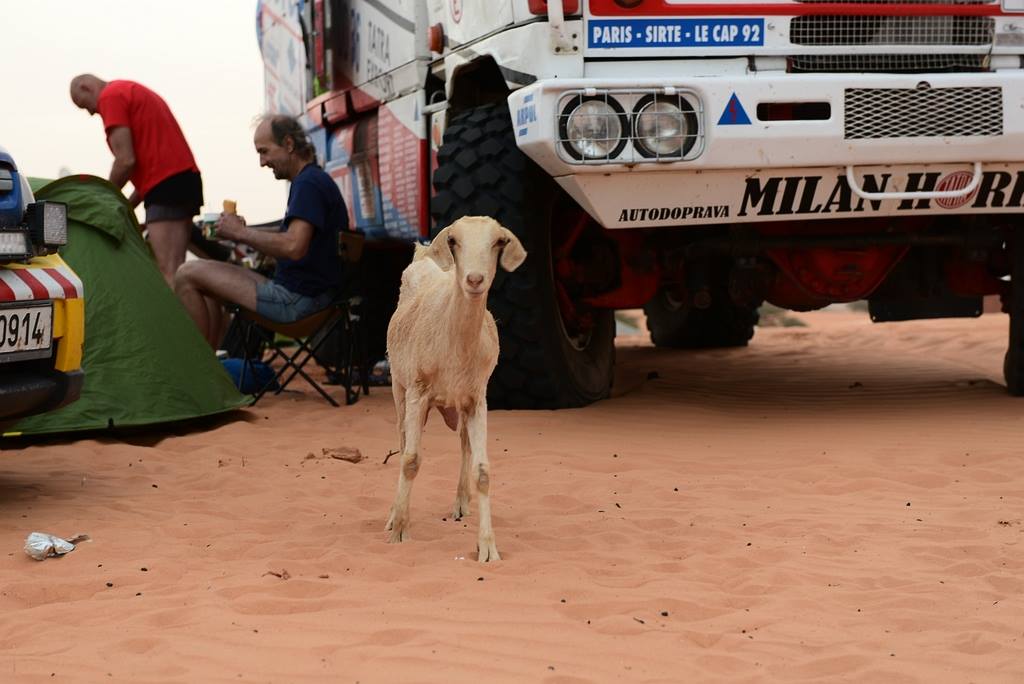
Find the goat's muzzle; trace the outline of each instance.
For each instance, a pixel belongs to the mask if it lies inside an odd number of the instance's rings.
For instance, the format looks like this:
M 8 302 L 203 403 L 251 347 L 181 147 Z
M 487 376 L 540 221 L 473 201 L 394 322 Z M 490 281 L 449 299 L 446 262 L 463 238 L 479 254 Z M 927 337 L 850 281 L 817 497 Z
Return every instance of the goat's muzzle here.
M 480 296 L 486 294 L 485 279 L 485 275 L 477 273 L 471 273 L 466 275 L 465 280 L 465 292 L 472 297 Z

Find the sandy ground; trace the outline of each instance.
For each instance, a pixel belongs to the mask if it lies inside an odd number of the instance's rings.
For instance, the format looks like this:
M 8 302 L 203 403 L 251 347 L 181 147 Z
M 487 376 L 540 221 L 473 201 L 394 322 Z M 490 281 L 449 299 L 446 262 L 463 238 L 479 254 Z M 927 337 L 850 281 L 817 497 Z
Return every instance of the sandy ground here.
M 397 477 L 398 458 L 383 459 L 396 444 L 390 391 L 379 388 L 354 407 L 332 409 L 308 391 L 276 397 L 231 419 L 163 432 L 31 444 L 0 456 L 0 681 L 261 682 L 838 682 L 1024 682 L 1024 400 L 1009 398 L 999 382 L 1007 318 L 871 325 L 865 314 L 822 312 L 802 316 L 809 326 L 761 328 L 750 349 L 688 353 L 656 351 L 637 337 L 622 340 L 614 398 L 583 410 L 490 413 L 494 522 L 503 562 L 484 565 L 475 562 L 476 515 L 457 523 L 448 516 L 457 477 L 457 440 L 432 416 L 413 497 L 413 542 L 386 545 L 383 527 Z M 93 536 L 67 557 L 35 562 L 21 551 L 30 531 Z M 323 448 L 356 447 L 367 458 L 355 464 L 323 456 Z

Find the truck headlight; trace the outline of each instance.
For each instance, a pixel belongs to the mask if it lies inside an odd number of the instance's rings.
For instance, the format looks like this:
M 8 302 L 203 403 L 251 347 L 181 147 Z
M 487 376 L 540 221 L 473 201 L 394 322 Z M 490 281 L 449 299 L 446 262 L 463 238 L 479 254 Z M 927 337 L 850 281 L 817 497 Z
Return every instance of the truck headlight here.
M 659 96 L 641 99 L 635 110 L 634 118 L 635 132 L 635 143 L 639 152 L 646 157 L 667 157 L 678 158 L 683 156 L 693 147 L 697 136 L 697 121 L 692 107 L 684 98 L 677 96 Z
M 620 153 L 625 145 L 626 139 L 623 134 L 627 129 L 628 125 L 623 108 L 615 99 L 607 96 L 577 97 L 571 99 L 560 115 L 560 138 L 566 151 L 575 159 L 592 160 L 615 158 Z
M 18 231 L 0 231 L 0 257 L 24 258 L 32 255 L 33 251 L 31 248 L 28 233 L 20 230 Z
M 26 208 L 25 220 L 34 243 L 48 247 L 59 247 L 67 244 L 67 205 L 60 202 L 40 201 L 29 204 Z

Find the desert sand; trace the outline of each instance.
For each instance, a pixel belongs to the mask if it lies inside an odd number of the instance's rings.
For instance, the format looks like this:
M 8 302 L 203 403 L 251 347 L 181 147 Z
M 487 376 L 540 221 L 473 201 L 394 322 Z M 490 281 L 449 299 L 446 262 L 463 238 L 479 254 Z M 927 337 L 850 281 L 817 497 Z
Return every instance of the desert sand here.
M 587 408 L 554 412 L 490 412 L 493 519 L 502 562 L 483 565 L 475 561 L 476 515 L 457 522 L 449 517 L 458 472 L 458 442 L 435 413 L 429 421 L 413 496 L 412 542 L 389 546 L 383 528 L 397 478 L 396 439 L 390 390 L 379 387 L 353 407 L 332 408 L 303 386 L 216 421 L 137 433 L 18 443 L 0 456 L 0 681 L 249 682 L 1022 682 L 1024 672 L 1024 400 L 1006 396 L 1000 376 L 1007 317 L 872 325 L 864 314 L 828 311 L 799 315 L 807 327 L 761 327 L 750 348 L 686 353 L 654 350 L 641 335 L 621 338 L 614 397 Z M 93 537 L 65 557 L 34 562 L 21 549 L 31 531 Z M 340 447 L 358 449 L 365 459 L 355 464 L 322 453 Z

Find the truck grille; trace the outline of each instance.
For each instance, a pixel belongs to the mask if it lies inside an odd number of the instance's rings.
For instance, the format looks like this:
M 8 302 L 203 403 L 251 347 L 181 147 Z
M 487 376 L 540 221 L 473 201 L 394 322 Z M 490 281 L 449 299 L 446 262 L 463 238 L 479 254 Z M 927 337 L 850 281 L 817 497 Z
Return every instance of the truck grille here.
M 997 136 L 1002 134 L 1003 110 L 1001 87 L 971 88 L 929 88 L 906 89 L 851 88 L 845 91 L 845 139 L 881 139 L 902 137 Z
M 794 73 L 807 72 L 852 73 L 862 72 L 877 73 L 919 73 L 989 71 L 989 55 L 951 54 L 916 55 L 910 54 L 889 54 L 887 55 L 793 55 L 789 61 L 789 71 Z
M 864 16 L 848 15 L 800 16 L 792 18 L 789 28 L 790 42 L 795 45 L 819 47 L 889 46 L 896 48 L 950 48 L 939 53 L 923 54 L 881 54 L 825 56 L 815 55 L 791 55 L 789 70 L 793 72 L 840 72 L 904 73 L 989 71 L 989 58 L 987 54 L 963 54 L 956 52 L 956 48 L 986 48 L 994 43 L 995 21 L 991 16 L 954 16 L 956 7 L 996 4 L 997 0 L 847 0 L 842 4 L 883 5 L 930 5 L 949 6 L 951 15 L 942 16 Z M 831 0 L 796 0 L 805 4 L 829 5 Z
M 994 31 L 994 21 L 991 17 L 955 16 L 888 17 L 884 16 L 800 16 L 793 19 L 790 24 L 790 42 L 797 45 L 820 46 L 870 46 L 874 45 L 895 46 L 976 46 L 992 44 Z

